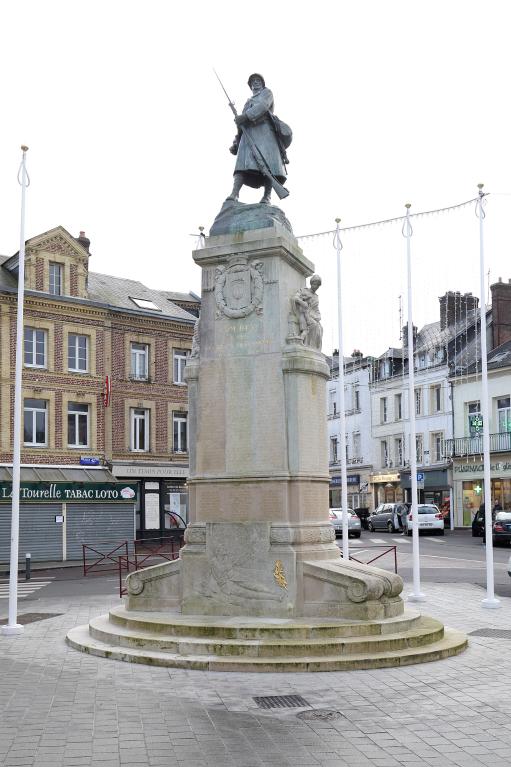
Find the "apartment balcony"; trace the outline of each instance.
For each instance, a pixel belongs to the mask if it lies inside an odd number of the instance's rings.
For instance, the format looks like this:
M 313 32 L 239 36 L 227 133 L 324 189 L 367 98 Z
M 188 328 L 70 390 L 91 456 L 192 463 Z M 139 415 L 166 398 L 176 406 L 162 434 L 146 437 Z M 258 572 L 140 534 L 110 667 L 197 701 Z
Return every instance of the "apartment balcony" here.
M 449 439 L 445 440 L 443 456 L 444 459 L 469 456 L 474 455 L 481 455 L 483 452 L 483 434 L 477 436 Z M 511 432 L 503 432 L 505 433 L 489 434 L 490 448 L 490 452 L 496 453 L 507 452 L 511 452 Z

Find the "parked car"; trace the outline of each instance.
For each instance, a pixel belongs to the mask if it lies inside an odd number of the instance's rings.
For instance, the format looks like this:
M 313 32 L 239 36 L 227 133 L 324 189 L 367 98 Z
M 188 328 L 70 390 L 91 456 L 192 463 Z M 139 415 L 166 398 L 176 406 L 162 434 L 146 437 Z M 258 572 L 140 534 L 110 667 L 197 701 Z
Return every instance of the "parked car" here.
M 438 506 L 431 504 L 418 504 L 418 527 L 419 531 L 425 531 L 434 532 L 439 535 L 444 535 L 444 517 Z M 408 535 L 412 536 L 412 515 L 411 509 L 408 518 Z
M 359 518 L 352 509 L 348 509 L 348 537 L 360 538 L 361 534 L 361 522 Z M 330 520 L 334 527 L 336 536 L 342 536 L 342 509 L 338 508 L 331 508 L 329 512 Z
M 396 511 L 398 516 L 403 506 L 409 508 L 409 503 L 385 503 L 379 505 L 376 509 L 370 516 L 368 520 L 368 528 L 372 533 L 376 530 L 386 530 L 391 533 L 395 532 L 399 529 L 396 525 Z
M 511 511 L 498 511 L 496 514 L 492 532 L 493 542 L 496 545 L 503 543 L 509 544 L 511 541 Z
M 483 509 L 479 509 L 476 513 L 473 519 L 472 524 L 472 537 L 480 537 L 484 536 L 485 522 L 485 514 Z

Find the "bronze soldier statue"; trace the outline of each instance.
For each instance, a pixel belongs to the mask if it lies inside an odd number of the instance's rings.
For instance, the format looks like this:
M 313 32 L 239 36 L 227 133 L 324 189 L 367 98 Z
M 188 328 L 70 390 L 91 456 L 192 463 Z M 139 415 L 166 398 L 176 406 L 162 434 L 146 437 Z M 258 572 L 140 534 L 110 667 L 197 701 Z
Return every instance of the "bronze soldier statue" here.
M 243 185 L 255 188 L 264 187 L 264 194 L 260 202 L 269 205 L 272 187 L 281 199 L 290 193 L 283 186 L 287 176 L 286 165 L 288 161 L 286 150 L 292 139 L 291 129 L 273 114 L 274 106 L 273 93 L 266 87 L 264 77 L 256 72 L 248 78 L 248 84 L 252 91 L 252 95 L 244 106 L 242 114 L 238 115 L 229 97 L 229 104 L 235 115 L 238 132 L 230 149 L 231 153 L 238 155 L 234 171 L 234 185 L 228 200 L 238 201 L 240 191 Z

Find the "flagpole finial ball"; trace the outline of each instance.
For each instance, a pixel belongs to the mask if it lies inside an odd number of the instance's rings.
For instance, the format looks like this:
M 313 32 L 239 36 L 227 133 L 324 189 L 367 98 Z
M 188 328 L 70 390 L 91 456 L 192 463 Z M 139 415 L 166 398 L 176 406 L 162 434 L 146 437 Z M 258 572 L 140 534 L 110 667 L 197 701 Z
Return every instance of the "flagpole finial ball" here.
M 411 207 L 411 203 L 406 203 L 405 206 L 408 209 L 412 208 Z
M 341 222 L 341 219 L 340 218 L 336 218 L 335 221 L 337 224 Z
M 21 149 L 23 152 L 27 152 L 29 148 L 29 147 L 25 145 L 21 145 Z

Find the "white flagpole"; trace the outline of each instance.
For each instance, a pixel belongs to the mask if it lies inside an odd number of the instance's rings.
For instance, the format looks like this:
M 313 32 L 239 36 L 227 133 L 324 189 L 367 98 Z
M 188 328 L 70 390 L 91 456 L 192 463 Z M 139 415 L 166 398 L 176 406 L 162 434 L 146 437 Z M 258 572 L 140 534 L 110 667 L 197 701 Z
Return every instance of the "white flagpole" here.
M 479 219 L 480 261 L 480 335 L 481 357 L 481 412 L 483 423 L 483 458 L 484 480 L 485 526 L 487 593 L 486 598 L 482 600 L 482 606 L 486 608 L 501 608 L 501 601 L 496 599 L 494 593 L 494 576 L 492 523 L 490 446 L 489 433 L 490 429 L 489 414 L 489 402 L 487 360 L 485 268 L 484 249 L 484 224 L 485 213 L 483 207 L 483 184 L 478 184 L 479 198 L 476 204 L 476 213 Z
M 18 265 L 18 283 L 17 308 L 15 382 L 14 427 L 13 464 L 11 535 L 9 591 L 9 603 L 8 624 L 2 627 L 3 635 L 15 635 L 23 633 L 24 627 L 17 623 L 18 577 L 19 522 L 20 476 L 21 449 L 22 392 L 23 344 L 24 275 L 25 267 L 25 199 L 26 189 L 30 182 L 26 168 L 26 153 L 29 147 L 22 145 L 22 158 L 18 176 L 18 180 L 21 186 L 21 214 L 19 260 Z
M 413 592 L 408 596 L 408 600 L 418 602 L 426 600 L 421 590 L 418 515 L 417 461 L 416 452 L 415 390 L 414 371 L 414 350 L 412 302 L 411 238 L 413 231 L 409 217 L 410 204 L 406 204 L 406 218 L 403 224 L 402 233 L 406 240 L 407 262 L 407 273 L 408 295 L 407 299 L 408 321 L 408 377 L 409 433 L 410 473 L 411 483 L 413 560 Z
M 341 268 L 341 255 L 342 245 L 339 226 L 341 220 L 336 217 L 336 230 L 334 241 L 337 253 L 338 332 L 339 358 L 338 368 L 339 372 L 338 378 L 339 392 L 339 447 L 341 459 L 341 484 L 342 528 L 342 555 L 344 559 L 349 560 L 349 546 L 348 533 L 349 529 L 348 514 L 347 479 L 346 444 L 345 400 L 344 385 L 344 363 L 342 317 L 342 291 Z

